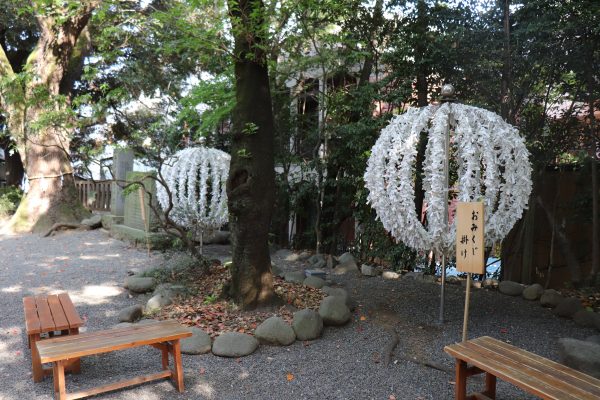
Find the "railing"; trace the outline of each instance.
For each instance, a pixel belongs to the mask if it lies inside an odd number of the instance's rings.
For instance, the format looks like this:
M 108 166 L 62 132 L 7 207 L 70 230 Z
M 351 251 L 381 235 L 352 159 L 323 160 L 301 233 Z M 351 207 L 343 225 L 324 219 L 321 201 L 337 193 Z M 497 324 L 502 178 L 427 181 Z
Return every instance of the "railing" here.
M 78 192 L 79 199 L 86 208 L 97 211 L 110 211 L 111 193 L 111 180 L 95 181 L 85 181 L 81 180 L 75 182 Z

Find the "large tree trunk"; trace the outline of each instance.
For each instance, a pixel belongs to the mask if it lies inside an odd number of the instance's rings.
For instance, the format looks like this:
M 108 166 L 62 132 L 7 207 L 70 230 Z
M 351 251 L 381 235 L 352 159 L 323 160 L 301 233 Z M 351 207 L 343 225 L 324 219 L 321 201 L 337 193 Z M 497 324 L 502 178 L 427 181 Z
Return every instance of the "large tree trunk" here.
M 4 179 L 6 185 L 11 186 L 20 187 L 24 174 L 24 170 L 20 155 L 17 151 L 12 151 L 12 145 L 11 140 L 7 138 L 1 141 L 0 148 L 4 149 L 5 159 L 5 165 L 4 176 L 0 177 L 0 179 Z
M 510 96 L 511 74 L 511 60 L 510 37 L 510 0 L 503 0 L 503 31 L 504 35 L 503 52 L 503 60 L 501 86 L 501 115 L 504 120 L 508 122 L 512 122 L 510 115 Z
M 28 192 L 9 224 L 9 230 L 42 232 L 57 222 L 77 222 L 88 213 L 78 201 L 70 158 L 70 139 L 75 125 L 69 113 L 73 82 L 80 76 L 84 50 L 83 42 L 87 41 L 82 34 L 98 1 L 75 2 L 78 7 L 75 11 L 67 1 L 63 2 L 64 14 L 70 18 L 56 19 L 55 10 L 33 6 L 40 30 L 39 42 L 27 61 L 26 70 L 31 71 L 31 77 L 24 86 L 14 85 L 12 95 L 1 99 L 8 113 L 9 132 L 16 142 L 30 183 Z M 17 69 L 10 65 L 4 50 L 0 49 L 0 75 L 9 76 Z
M 236 107 L 233 115 L 233 124 L 230 173 L 227 184 L 228 202 L 233 251 L 232 281 L 230 288 L 230 296 L 244 309 L 270 304 L 274 297 L 268 239 L 275 194 L 274 145 L 273 118 L 267 66 L 265 54 L 261 47 L 264 19 L 264 6 L 261 0 L 229 0 L 229 6 L 235 43 L 235 52 L 234 56 L 236 87 Z

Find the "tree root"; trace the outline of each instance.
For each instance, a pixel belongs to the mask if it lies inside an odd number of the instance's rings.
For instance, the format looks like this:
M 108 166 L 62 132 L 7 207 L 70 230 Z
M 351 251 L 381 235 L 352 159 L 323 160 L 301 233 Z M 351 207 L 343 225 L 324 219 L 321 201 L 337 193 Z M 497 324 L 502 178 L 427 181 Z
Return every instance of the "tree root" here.
M 81 224 L 61 223 L 55 223 L 46 233 L 41 236 L 43 237 L 47 237 L 53 234 L 55 231 L 63 229 L 73 229 L 86 230 L 90 230 L 91 228 L 90 226 Z
M 394 329 L 385 329 L 391 334 L 391 338 L 388 342 L 384 347 L 382 351 L 383 357 L 383 363 L 386 367 L 389 366 L 394 350 L 399 342 L 399 337 L 398 332 Z M 419 364 L 427 367 L 451 374 L 455 372 L 454 371 L 434 362 L 415 357 L 411 357 L 404 355 L 398 355 L 397 358 L 406 361 Z

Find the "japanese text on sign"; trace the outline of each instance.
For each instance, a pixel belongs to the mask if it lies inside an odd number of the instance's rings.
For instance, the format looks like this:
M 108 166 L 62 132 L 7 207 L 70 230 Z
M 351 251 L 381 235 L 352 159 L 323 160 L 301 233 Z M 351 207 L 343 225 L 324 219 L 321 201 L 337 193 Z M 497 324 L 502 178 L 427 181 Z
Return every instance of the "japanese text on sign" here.
M 456 262 L 457 270 L 464 272 L 468 272 L 480 274 L 484 273 L 484 207 L 482 202 L 461 202 L 457 203 L 456 216 L 457 235 L 456 240 Z

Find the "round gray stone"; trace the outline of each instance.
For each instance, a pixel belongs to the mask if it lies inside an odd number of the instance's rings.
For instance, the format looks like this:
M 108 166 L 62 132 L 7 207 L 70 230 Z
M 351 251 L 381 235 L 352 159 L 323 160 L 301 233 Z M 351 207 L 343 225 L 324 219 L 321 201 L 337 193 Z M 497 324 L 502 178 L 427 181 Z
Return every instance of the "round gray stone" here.
M 384 271 L 382 274 L 382 278 L 386 280 L 395 280 L 400 279 L 401 275 L 399 273 L 392 271 Z
M 583 327 L 590 327 L 594 328 L 600 324 L 600 315 L 594 312 L 585 309 L 581 309 L 573 315 L 573 319 L 576 324 Z
M 289 272 L 285 273 L 284 277 L 285 281 L 293 283 L 298 283 L 302 284 L 306 278 L 304 272 L 300 271 L 292 271 L 294 272 Z
M 236 332 L 229 332 L 219 335 L 213 342 L 212 349 L 212 353 L 218 356 L 227 357 L 242 357 L 253 353 L 257 348 L 259 344 L 258 340 L 254 337 L 247 334 Z
M 326 262 L 324 256 L 320 254 L 316 254 L 309 257 L 308 262 L 310 264 L 313 266 L 318 263 L 319 264 L 325 265 Z
M 292 327 L 298 340 L 314 340 L 321 336 L 323 329 L 323 320 L 319 314 L 313 310 L 309 309 L 303 309 L 293 314 L 293 318 Z
M 338 275 L 342 275 L 350 273 L 359 273 L 359 269 L 356 263 L 352 260 L 348 260 L 346 261 L 341 263 L 336 266 L 333 270 L 333 274 Z
M 142 317 L 144 309 L 142 305 L 134 305 L 123 309 L 119 312 L 118 317 L 119 322 L 134 322 Z
M 324 286 L 321 288 L 328 296 L 341 297 L 346 305 L 349 307 L 351 306 L 351 300 L 346 290 L 342 288 L 333 288 L 329 286 Z
M 371 265 L 366 264 L 362 264 L 361 267 L 361 271 L 362 275 L 371 277 L 377 275 L 377 271 L 375 267 Z
M 600 345 L 589 341 L 585 341 L 569 338 L 559 339 L 559 355 L 562 363 L 570 367 L 600 379 Z
M 328 296 L 322 300 L 319 309 L 319 314 L 323 320 L 324 325 L 333 326 L 338 326 L 346 324 L 351 319 L 351 313 L 343 298 L 336 296 Z
M 593 335 L 588 337 L 584 340 L 595 343 L 600 345 L 600 335 Z
M 172 304 L 173 302 L 172 298 L 161 293 L 155 295 L 148 300 L 146 304 L 146 312 L 151 312 L 159 310 L 163 307 Z
M 555 307 L 554 311 L 555 314 L 561 317 L 568 318 L 572 318 L 579 311 L 584 309 L 583 305 L 582 305 L 580 300 L 576 298 L 565 298 Z
M 261 323 L 255 330 L 255 336 L 261 344 L 278 345 L 286 346 L 292 344 L 296 339 L 296 335 L 292 327 L 285 322 L 281 317 L 273 316 Z
M 304 279 L 303 283 L 306 287 L 307 286 L 319 289 L 323 287 L 325 285 L 325 281 L 321 278 L 314 276 L 309 276 Z
M 145 293 L 149 292 L 153 290 L 156 284 L 154 278 L 150 277 L 140 277 L 134 275 L 126 278 L 124 286 L 130 291 L 136 293 Z
M 275 276 L 281 276 L 281 277 L 285 276 L 283 271 L 279 266 L 272 264 L 271 269 L 272 275 Z
M 530 301 L 538 300 L 541 296 L 543 294 L 544 290 L 543 286 L 537 283 L 529 286 L 524 289 L 522 293 L 523 298 L 527 300 L 532 300 Z
M 511 281 L 501 281 L 499 284 L 499 291 L 503 294 L 511 296 L 520 296 L 524 290 L 524 286 L 519 283 Z
M 352 254 L 348 252 L 347 252 L 345 253 L 344 253 L 338 257 L 338 261 L 341 265 L 342 264 L 351 260 L 354 264 L 356 261 Z
M 553 308 L 557 306 L 564 298 L 559 292 L 553 289 L 546 289 L 540 298 L 540 304 L 544 307 Z
M 210 336 L 199 328 L 193 327 L 189 329 L 192 331 L 192 336 L 181 340 L 181 352 L 185 354 L 196 355 L 200 354 L 204 354 L 210 352 L 212 347 L 212 341 Z
M 188 294 L 190 290 L 186 286 L 179 284 L 166 283 L 162 283 L 157 286 L 154 290 L 153 295 L 161 294 L 172 299 L 177 296 L 181 295 L 182 296 Z

